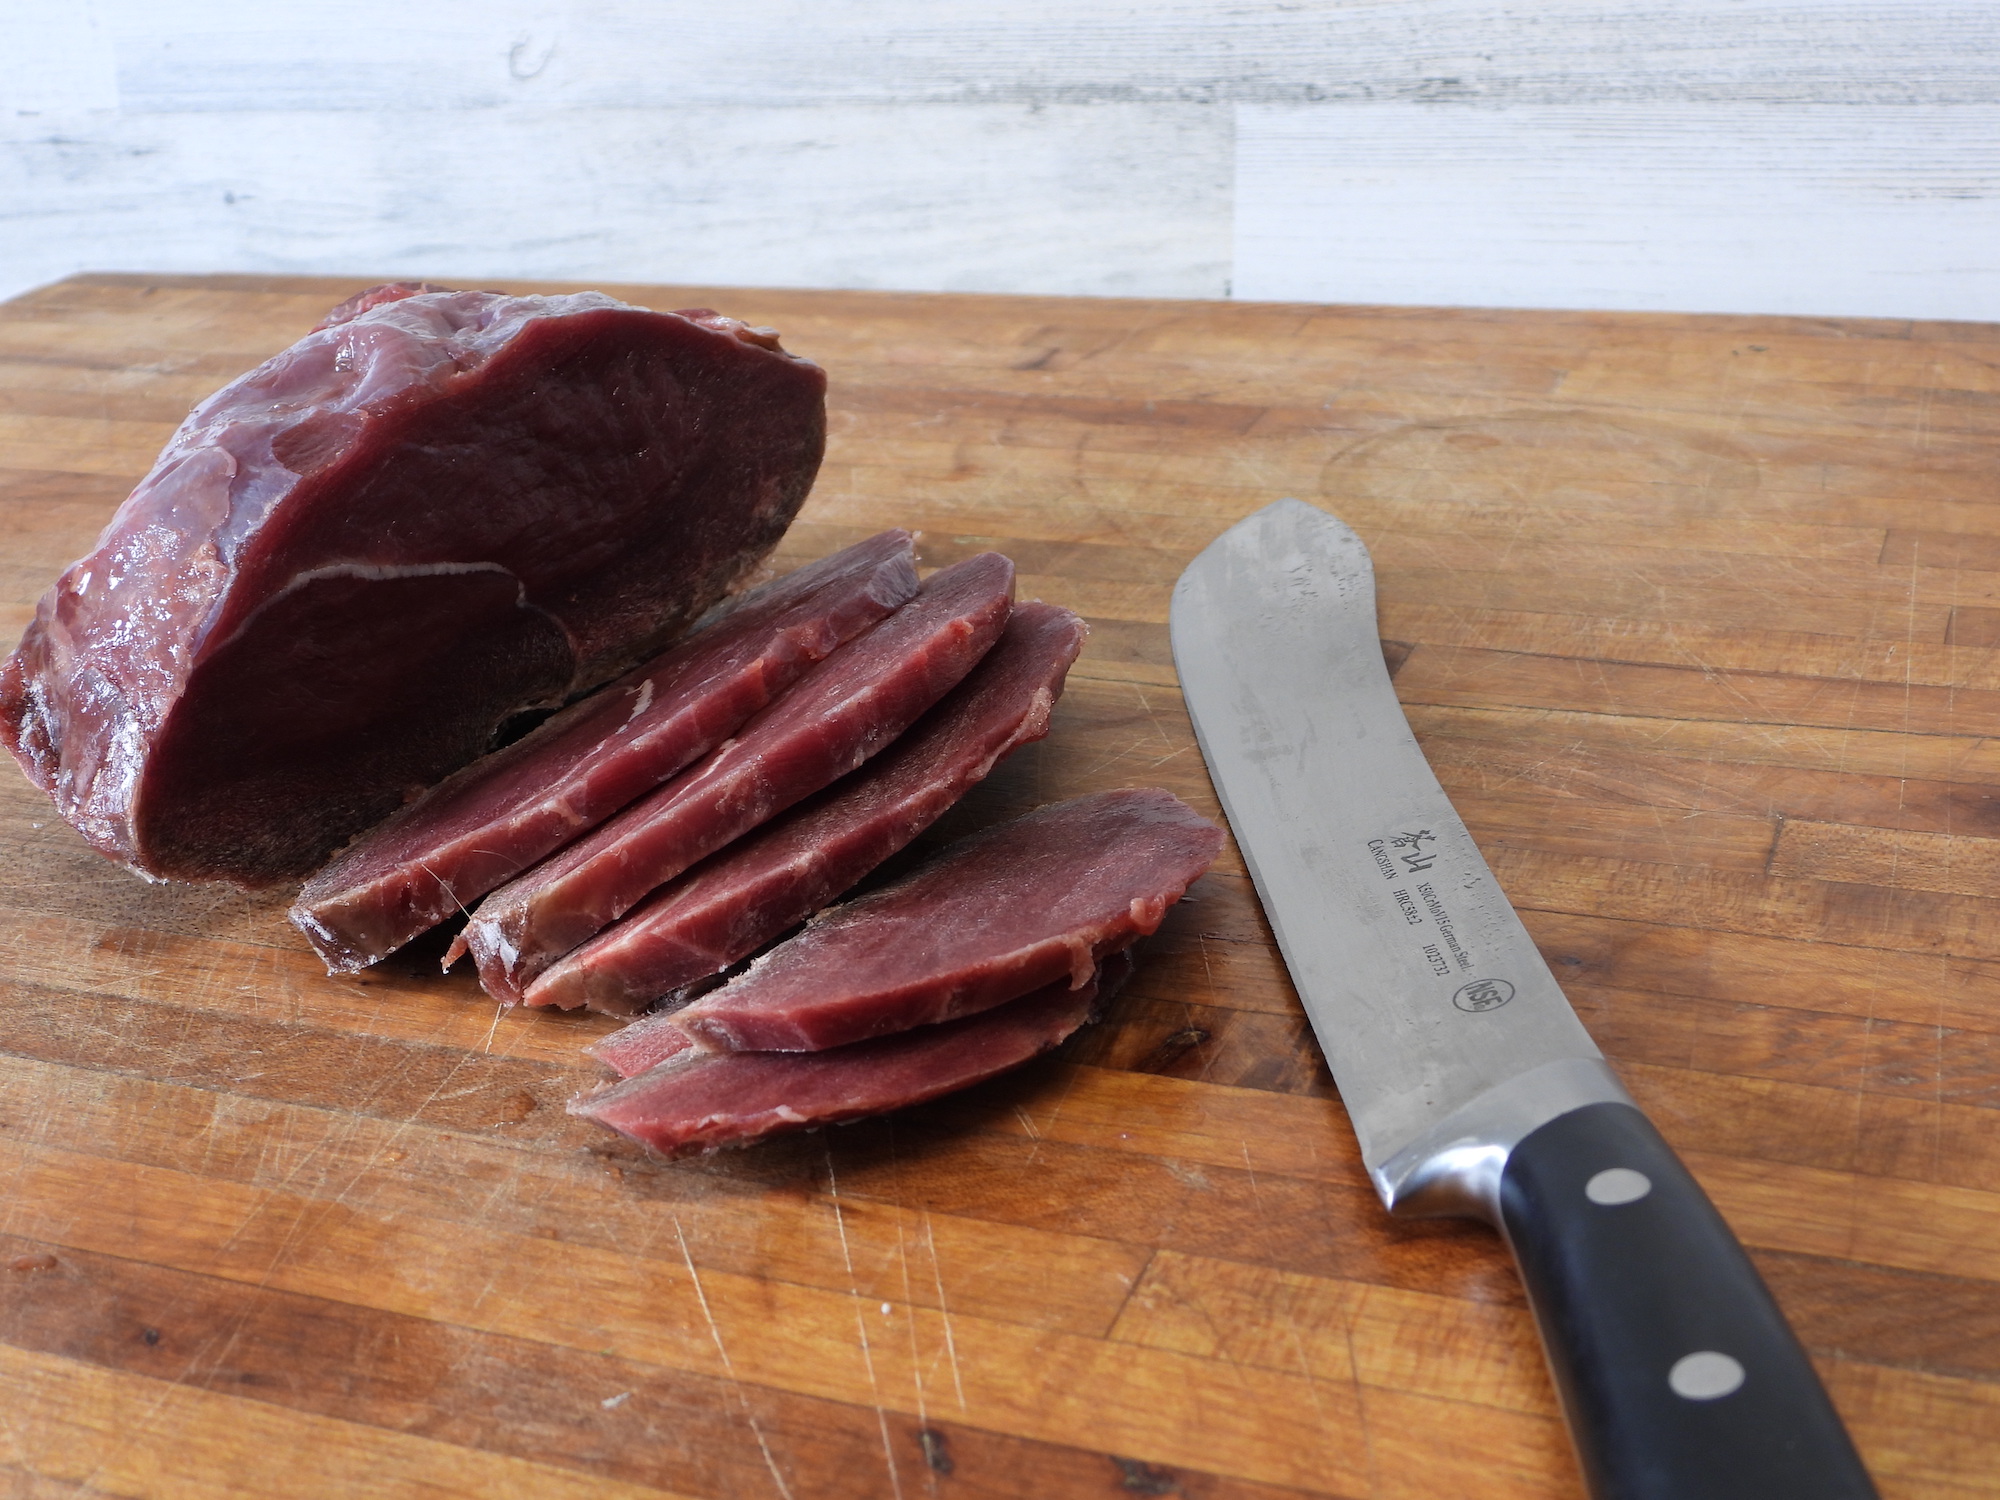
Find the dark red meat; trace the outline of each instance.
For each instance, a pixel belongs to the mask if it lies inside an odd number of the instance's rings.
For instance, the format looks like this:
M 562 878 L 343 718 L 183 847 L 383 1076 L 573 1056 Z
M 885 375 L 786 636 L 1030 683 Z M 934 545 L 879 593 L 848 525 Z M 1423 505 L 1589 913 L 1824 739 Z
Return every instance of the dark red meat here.
M 1006 558 L 988 552 L 931 575 L 913 601 L 823 662 L 710 756 L 492 895 L 479 906 L 445 962 L 470 949 L 489 993 L 513 1003 L 543 971 L 693 864 L 850 771 L 893 740 L 972 669 L 998 638 L 1009 615 L 1014 568 Z
M 925 1101 L 987 1079 L 1053 1049 L 1090 1018 L 1100 991 L 1095 974 L 1078 986 L 1060 982 L 965 1019 L 815 1053 L 682 1053 L 624 1081 L 572 1101 L 569 1110 L 671 1157 L 749 1144 L 768 1136 L 862 1118 Z
M 824 445 L 823 372 L 775 349 L 771 336 L 727 319 L 647 312 L 594 293 L 541 298 L 399 289 L 355 299 L 326 326 L 198 405 L 86 557 L 63 573 L 0 675 L 0 731 L 30 777 L 94 846 L 145 875 L 259 884 L 305 874 L 343 842 L 487 747 L 501 722 L 520 709 L 555 705 L 658 651 L 736 583 L 780 537 L 810 487 Z
M 642 1016 L 583 1050 L 621 1077 L 631 1077 L 694 1048 L 693 1038 L 673 1023 L 678 1011 L 669 1009 Z
M 1050 713 L 1085 633 L 1082 621 L 1065 609 L 1034 602 L 1017 605 L 999 642 L 967 677 L 888 749 L 788 815 L 715 854 L 544 973 L 525 991 L 525 1002 L 630 1015 L 673 989 L 718 973 L 818 910 L 916 837 L 1015 748 L 1046 734 Z
M 465 768 L 352 844 L 307 883 L 290 915 L 336 974 L 371 964 L 525 869 L 707 753 L 827 654 L 907 601 L 917 590 L 910 535 L 900 530 L 883 533 L 750 592 L 712 623 L 614 685 L 566 710 L 520 741 Z
M 1099 959 L 1157 928 L 1165 912 L 1212 861 L 1223 842 L 1223 832 L 1161 789 L 1129 789 L 1091 795 L 1051 806 L 962 840 L 905 879 L 830 911 L 752 965 L 742 976 L 680 1011 L 675 1022 L 706 1048 L 733 1051 L 815 1051 L 967 1015 L 1063 977 L 1082 985 Z

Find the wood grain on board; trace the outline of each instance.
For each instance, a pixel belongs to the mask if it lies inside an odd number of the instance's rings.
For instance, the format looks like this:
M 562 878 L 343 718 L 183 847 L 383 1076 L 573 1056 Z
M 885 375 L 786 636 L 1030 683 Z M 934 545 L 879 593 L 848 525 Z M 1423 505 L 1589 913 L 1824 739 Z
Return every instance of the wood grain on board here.
M 1217 1499 L 1579 1496 L 1580 1486 L 1511 1267 L 1487 1231 L 1384 1216 L 1233 849 L 1170 917 L 1110 1019 L 1046 1062 L 919 1111 L 690 1163 L 664 1166 L 562 1113 L 602 1019 L 499 1012 L 429 949 L 329 980 L 282 919 L 283 895 L 143 884 L 95 856 L 12 773 L 0 778 L 0 1175 L 0 1474 L 19 1495 L 1135 1496 Z M 1184 561 L 1235 519 L 1284 494 L 1339 512 L 1376 550 L 1385 646 L 1417 732 L 1587 1025 L 1738 1229 L 1803 1335 L 1888 1497 L 2000 1495 L 2000 647 L 1999 328 L 1949 325 L 676 289 L 630 289 L 651 306 L 709 304 L 780 329 L 832 376 L 832 443 L 820 484 L 779 559 L 795 564 L 884 525 L 922 527 L 930 564 L 994 545 L 1019 559 L 1024 590 L 1083 611 L 1095 630 L 1046 741 L 1017 755 L 938 829 L 938 839 L 1040 802 L 1106 786 L 1160 784 L 1214 813 L 1165 645 L 1167 591 Z M 89 275 L 0 306 L 0 627 L 17 630 L 56 570 L 83 550 L 191 401 L 301 334 L 354 281 Z

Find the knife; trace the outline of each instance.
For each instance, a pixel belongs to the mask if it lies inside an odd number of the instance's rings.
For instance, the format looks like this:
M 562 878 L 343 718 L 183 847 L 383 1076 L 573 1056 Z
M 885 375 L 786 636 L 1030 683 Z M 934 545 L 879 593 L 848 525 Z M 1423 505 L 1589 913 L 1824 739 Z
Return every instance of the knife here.
M 1204 550 L 1180 577 L 1171 606 L 1172 651 L 1203 756 L 1289 970 L 1352 1120 L 1365 1166 L 1389 1211 L 1402 1216 L 1470 1216 L 1496 1227 L 1515 1256 L 1591 1494 L 1599 1500 L 1840 1500 L 1877 1494 L 1806 1355 L 1728 1225 L 1618 1081 L 1565 998 L 1429 767 L 1400 708 L 1380 654 L 1371 561 L 1357 534 L 1315 507 L 1285 499 L 1245 519 Z

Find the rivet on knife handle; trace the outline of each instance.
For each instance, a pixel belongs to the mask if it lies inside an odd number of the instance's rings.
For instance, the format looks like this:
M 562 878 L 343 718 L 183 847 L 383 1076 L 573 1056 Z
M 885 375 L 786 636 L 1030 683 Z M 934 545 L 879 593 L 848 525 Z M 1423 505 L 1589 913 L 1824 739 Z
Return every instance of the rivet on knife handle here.
M 1728 1226 L 1645 1116 L 1630 1105 L 1592 1104 L 1557 1117 L 1514 1145 L 1502 1177 L 1500 1208 L 1593 1495 L 1641 1500 L 1847 1500 L 1876 1494 L 1806 1355 Z
M 1176 667 L 1209 771 L 1356 1131 L 1366 1168 L 1392 1212 L 1476 1216 L 1503 1230 L 1520 1266 L 1592 1490 L 1599 1500 L 1856 1500 L 1876 1493 L 1808 1360 L 1728 1227 L 1612 1074 L 1548 970 L 1418 748 L 1381 661 L 1370 559 L 1355 533 L 1314 507 L 1283 500 L 1230 529 L 1188 567 L 1175 590 L 1171 620 Z

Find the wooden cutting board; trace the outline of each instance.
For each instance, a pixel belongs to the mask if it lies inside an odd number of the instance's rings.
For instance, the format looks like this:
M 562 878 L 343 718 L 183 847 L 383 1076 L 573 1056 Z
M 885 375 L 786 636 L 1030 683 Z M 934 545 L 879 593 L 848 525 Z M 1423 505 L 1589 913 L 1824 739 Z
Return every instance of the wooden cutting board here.
M 1053 1059 L 933 1108 L 689 1164 L 661 1165 L 564 1114 L 602 1020 L 501 1013 L 429 952 L 347 980 L 322 975 L 270 896 L 145 885 L 98 859 L 11 770 L 0 776 L 0 936 L 8 1023 L 0 1037 L 0 1466 L 14 1495 L 926 1496 L 1539 1497 L 1581 1493 L 1526 1312 L 1497 1240 L 1475 1225 L 1391 1222 L 1381 1211 L 1233 849 L 1172 915 L 1110 1019 Z M 929 564 L 997 546 L 1018 559 L 1023 591 L 1078 608 L 1095 630 L 1046 742 L 1015 757 L 941 831 L 1093 788 L 1153 783 L 1216 811 L 1175 687 L 1164 626 L 1171 580 L 1234 519 L 1288 494 L 1340 513 L 1374 548 L 1396 684 L 1438 771 L 1598 1041 L 1750 1245 L 1890 1497 L 2000 1495 L 2000 329 L 1986 326 L 631 288 L 649 306 L 707 304 L 773 326 L 832 375 L 833 441 L 817 490 L 782 553 L 793 564 L 889 524 L 923 528 Z M 193 401 L 293 340 L 358 281 L 88 275 L 0 305 L 0 623 L 12 638 L 60 567 L 83 550 Z

